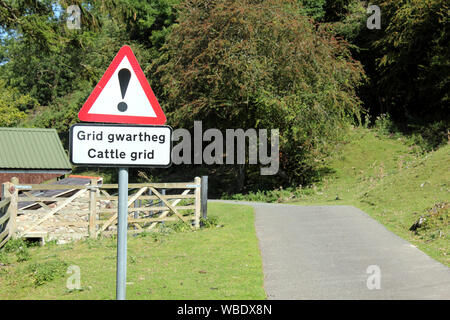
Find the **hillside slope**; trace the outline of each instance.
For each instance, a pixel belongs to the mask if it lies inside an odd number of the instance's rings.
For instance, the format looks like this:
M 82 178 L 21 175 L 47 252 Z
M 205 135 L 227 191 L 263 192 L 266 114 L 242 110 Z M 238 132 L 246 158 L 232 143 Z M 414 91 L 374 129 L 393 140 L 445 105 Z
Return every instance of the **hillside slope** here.
M 383 224 L 390 230 L 414 244 L 429 255 L 445 264 L 450 265 L 449 219 L 448 213 L 450 198 L 450 144 L 435 151 L 422 155 L 415 146 L 409 146 L 405 138 L 394 139 L 380 135 L 376 131 L 360 128 L 354 128 L 350 134 L 348 143 L 341 146 L 339 151 L 328 161 L 328 165 L 334 172 L 324 178 L 320 184 L 303 190 L 295 202 L 301 204 L 350 204 L 362 209 Z M 414 231 L 408 230 L 421 217 L 426 218 L 424 223 Z

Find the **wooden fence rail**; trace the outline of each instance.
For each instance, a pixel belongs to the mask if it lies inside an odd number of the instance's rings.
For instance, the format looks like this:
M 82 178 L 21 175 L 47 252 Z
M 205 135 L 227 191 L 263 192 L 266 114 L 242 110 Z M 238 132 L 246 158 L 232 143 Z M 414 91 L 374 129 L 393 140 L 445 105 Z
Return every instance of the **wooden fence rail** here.
M 14 220 L 7 228 L 0 229 L 0 242 L 4 240 L 3 235 L 9 237 L 14 235 L 27 238 L 37 233 L 41 234 L 56 227 L 72 228 L 76 227 L 78 231 L 69 230 L 73 235 L 82 237 L 87 236 L 94 238 L 103 235 L 108 235 L 116 233 L 118 196 L 110 194 L 119 188 L 117 184 L 100 184 L 97 179 L 91 179 L 91 183 L 87 185 L 20 184 L 17 180 L 2 185 L 9 199 L 1 202 L 2 207 L 8 207 L 0 216 L 0 228 L 4 222 Z M 129 184 L 128 210 L 129 233 L 138 233 L 153 230 L 159 223 L 179 221 L 186 224 L 191 228 L 196 228 L 200 227 L 201 205 L 201 179 L 197 176 L 194 181 L 171 183 L 135 183 Z M 72 190 L 62 195 L 48 196 L 38 193 L 47 190 Z M 32 221 L 28 221 L 21 216 L 18 229 L 16 226 L 16 215 L 27 217 L 33 215 Z M 18 210 L 19 204 L 24 203 Z M 49 237 L 51 232 L 47 232 Z
M 185 189 L 189 188 L 194 189 L 201 186 L 195 182 L 188 182 L 166 183 L 131 183 L 128 185 L 129 189 L 133 189 L 138 188 L 147 187 L 151 186 L 158 189 Z M 90 188 L 89 186 L 79 185 L 63 185 L 41 184 L 25 184 L 23 185 L 17 184 L 16 187 L 21 190 L 55 190 L 78 189 L 83 189 Z M 97 186 L 105 189 L 117 189 L 119 184 L 104 184 Z

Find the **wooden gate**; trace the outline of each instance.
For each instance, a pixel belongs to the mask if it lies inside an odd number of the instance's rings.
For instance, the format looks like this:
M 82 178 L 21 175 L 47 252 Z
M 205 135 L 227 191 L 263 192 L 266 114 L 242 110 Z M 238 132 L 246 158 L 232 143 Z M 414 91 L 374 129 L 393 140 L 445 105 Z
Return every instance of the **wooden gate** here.
M 6 217 L 17 216 L 17 220 L 9 230 L 9 235 L 20 237 L 46 237 L 50 238 L 67 237 L 77 239 L 89 236 L 93 238 L 104 235 L 110 235 L 116 233 L 118 197 L 115 192 L 118 188 L 118 184 L 99 184 L 97 179 L 91 179 L 90 185 L 65 185 L 39 184 L 21 185 L 17 182 L 4 184 L 4 188 L 15 190 L 15 194 L 9 198 L 9 205 Z M 128 211 L 128 219 L 129 233 L 139 233 L 153 230 L 159 223 L 179 221 L 193 229 L 199 227 L 200 223 L 201 201 L 201 179 L 197 176 L 194 181 L 188 182 L 166 183 L 149 183 L 129 184 Z M 69 191 L 53 196 L 40 196 L 38 191 L 46 190 L 64 190 Z M 27 206 L 19 206 L 22 209 L 18 209 L 18 204 L 27 202 Z M 8 220 L 0 215 L 0 222 Z
M 131 224 L 136 229 L 127 231 L 130 233 L 138 233 L 154 229 L 158 223 L 169 221 L 180 221 L 192 228 L 199 228 L 201 204 L 200 200 L 201 190 L 201 182 L 198 176 L 193 182 L 173 183 L 135 184 L 129 184 L 129 188 L 134 188 L 138 191 L 128 198 L 128 213 L 134 213 L 133 217 L 128 218 L 129 227 Z M 107 184 L 99 187 L 100 195 L 98 195 L 93 191 L 91 191 L 91 202 L 94 203 L 99 200 L 114 201 L 113 208 L 109 209 L 99 208 L 98 213 L 102 215 L 111 215 L 106 220 L 100 219 L 98 221 L 99 228 L 96 228 L 92 222 L 90 225 L 90 234 L 94 235 L 115 233 L 115 231 L 104 231 L 110 226 L 117 223 L 117 206 L 118 196 L 113 196 L 105 190 L 118 189 L 118 184 Z M 157 189 L 170 190 L 175 190 L 172 194 L 164 195 Z M 163 206 L 154 206 L 155 200 Z M 179 205 L 182 201 L 189 202 L 188 204 Z M 89 215 L 92 217 L 97 213 L 93 212 Z M 142 207 L 141 203 L 147 203 Z M 94 234 L 94 227 L 96 231 Z

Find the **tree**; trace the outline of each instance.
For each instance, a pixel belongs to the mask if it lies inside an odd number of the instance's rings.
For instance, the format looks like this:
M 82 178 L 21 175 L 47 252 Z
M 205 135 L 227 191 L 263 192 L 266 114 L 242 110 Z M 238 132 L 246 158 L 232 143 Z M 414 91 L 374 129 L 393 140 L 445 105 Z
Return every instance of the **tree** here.
M 385 98 L 389 109 L 401 110 L 404 116 L 412 116 L 427 117 L 433 114 L 440 117 L 448 114 L 448 109 L 450 86 L 450 53 L 448 49 L 449 40 L 449 5 L 447 0 L 431 0 L 393 1 L 380 1 L 380 5 L 384 20 L 384 30 L 381 38 L 372 44 L 378 53 L 376 64 L 379 75 L 376 79 L 377 83 Z
M 101 72 L 96 64 L 106 62 L 111 48 L 111 41 L 108 46 L 100 47 L 101 42 L 99 38 L 104 29 L 112 30 L 103 24 L 102 28 L 98 28 L 98 19 L 94 18 L 90 19 L 86 18 L 97 14 L 94 8 L 83 10 L 82 30 L 69 30 L 66 25 L 66 15 L 63 7 L 56 6 L 57 2 L 48 0 L 46 1 L 0 1 L 0 23 L 3 31 L 0 57 L 2 61 L 1 70 L 1 78 L 5 81 L 6 85 L 16 89 L 23 94 L 28 94 L 35 99 L 39 105 L 47 106 L 56 98 L 77 90 L 87 82 L 91 82 Z M 86 7 L 90 3 L 84 3 Z M 30 106 L 31 110 L 36 106 Z
M 69 126 L 77 120 L 77 111 L 99 80 L 114 56 L 122 45 L 129 44 L 132 48 L 145 71 L 152 58 L 158 55 L 158 48 L 164 40 L 164 35 L 174 21 L 175 11 L 171 10 L 179 0 L 158 0 L 147 2 L 132 0 L 97 1 L 87 0 L 50 0 L 38 1 L 20 0 L 18 1 L 0 1 L 0 27 L 2 31 L 0 39 L 0 78 L 4 83 L 0 90 L 13 90 L 20 95 L 27 95 L 32 98 L 21 112 L 27 112 L 30 117 L 23 123 L 28 126 L 41 126 L 57 128 L 59 132 L 65 134 Z M 81 29 L 68 29 L 66 8 L 70 5 L 78 5 L 81 11 Z
M 414 122 L 434 121 L 448 118 L 448 107 L 450 87 L 450 53 L 448 49 L 449 33 L 448 1 L 442 0 L 414 0 L 408 1 L 386 0 L 372 1 L 381 8 L 381 30 L 372 30 L 362 29 L 355 42 L 362 50 L 357 56 L 364 65 L 370 79 L 370 84 L 362 93 L 367 106 L 376 114 L 389 112 L 397 122 L 407 122 L 408 125 Z
M 33 99 L 28 95 L 20 95 L 16 90 L 9 88 L 5 88 L 5 81 L 0 81 L 0 127 L 11 127 L 15 126 L 22 120 L 27 116 L 24 110 L 26 110 L 28 105 L 34 103 Z
M 333 37 L 329 32 L 318 32 L 310 19 L 299 13 L 301 8 L 298 1 L 269 0 L 265 1 L 236 0 L 232 1 L 220 0 L 213 3 L 205 0 L 184 1 L 179 10 L 179 23 L 172 28 L 160 58 L 153 65 L 155 78 L 152 86 L 164 102 L 165 110 L 173 126 L 192 127 L 194 120 L 203 120 L 204 127 L 227 128 L 280 128 L 281 167 L 288 183 L 309 181 L 317 165 L 316 161 L 328 150 L 331 143 L 340 137 L 341 129 L 360 115 L 360 102 L 355 93 L 355 87 L 362 81 L 363 73 L 361 65 L 351 57 L 346 43 Z

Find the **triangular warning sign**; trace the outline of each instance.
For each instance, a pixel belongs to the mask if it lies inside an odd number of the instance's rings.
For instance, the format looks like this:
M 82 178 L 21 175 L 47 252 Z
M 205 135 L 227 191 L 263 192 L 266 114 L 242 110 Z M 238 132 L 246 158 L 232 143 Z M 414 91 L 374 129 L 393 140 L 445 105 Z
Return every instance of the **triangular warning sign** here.
M 130 47 L 124 45 L 113 60 L 103 76 L 81 109 L 78 115 L 81 121 L 139 124 L 147 124 L 162 125 L 166 122 L 166 118 L 149 84 Z

